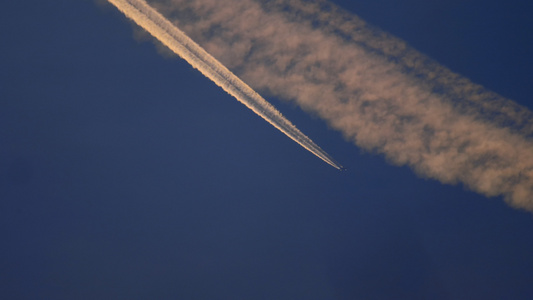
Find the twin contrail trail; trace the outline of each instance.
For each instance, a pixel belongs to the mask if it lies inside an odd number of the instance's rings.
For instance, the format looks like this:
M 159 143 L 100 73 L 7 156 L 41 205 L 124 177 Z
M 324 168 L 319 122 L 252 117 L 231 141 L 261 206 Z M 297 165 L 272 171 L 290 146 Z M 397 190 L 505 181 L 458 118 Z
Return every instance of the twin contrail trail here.
M 189 63 L 239 101 L 303 147 L 332 166 L 338 169 L 343 169 L 336 161 L 299 130 L 269 103 L 212 56 L 143 0 L 108 0 L 127 16 L 166 46 Z
M 340 166 L 285 119 L 263 99 L 226 68 L 232 69 L 255 89 L 268 92 L 278 98 L 293 101 L 305 110 L 319 116 L 363 150 L 383 154 L 391 163 L 410 166 L 418 175 L 450 184 L 460 183 L 472 190 L 490 197 L 501 196 L 512 206 L 533 211 L 533 112 L 453 72 L 410 47 L 404 42 L 368 25 L 356 16 L 324 0 L 149 0 L 155 11 L 143 0 L 109 0 L 136 22 L 235 97 L 300 144 L 336 168 Z

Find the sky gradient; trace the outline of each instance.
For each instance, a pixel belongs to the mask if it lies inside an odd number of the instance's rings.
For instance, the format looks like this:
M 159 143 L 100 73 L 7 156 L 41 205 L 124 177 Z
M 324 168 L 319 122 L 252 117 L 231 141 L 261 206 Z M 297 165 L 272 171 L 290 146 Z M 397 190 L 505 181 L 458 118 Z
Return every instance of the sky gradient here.
M 418 178 L 410 168 L 392 166 L 383 156 L 362 151 L 318 118 L 273 96 L 265 97 L 299 128 L 350 170 L 342 173 L 320 161 L 245 108 L 181 59 L 164 57 L 146 38 L 134 38 L 132 26 L 114 7 L 89 1 L 7 1 L 0 17 L 2 42 L 0 61 L 0 231 L 3 245 L 0 249 L 0 298 L 11 299 L 530 299 L 533 295 L 533 216 L 528 212 L 511 208 L 499 197 L 487 198 L 456 185 L 444 185 L 434 180 Z M 533 29 L 531 1 L 378 1 L 334 1 L 337 5 L 409 43 L 414 48 L 461 75 L 533 110 L 533 42 L 527 36 Z

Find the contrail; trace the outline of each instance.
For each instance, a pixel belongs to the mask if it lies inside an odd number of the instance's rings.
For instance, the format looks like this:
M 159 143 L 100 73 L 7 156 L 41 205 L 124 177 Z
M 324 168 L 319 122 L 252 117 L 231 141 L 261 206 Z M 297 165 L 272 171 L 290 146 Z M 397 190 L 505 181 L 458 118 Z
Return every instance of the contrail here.
M 490 197 L 500 195 L 513 206 L 533 211 L 533 114 L 528 109 L 498 95 L 445 68 L 410 47 L 404 42 L 368 25 L 364 21 L 326 1 L 316 0 L 150 0 L 150 3 L 226 66 L 234 71 L 257 90 L 266 91 L 282 99 L 293 101 L 306 110 L 324 119 L 332 127 L 342 132 L 345 137 L 364 150 L 382 154 L 391 162 L 398 165 L 408 165 L 419 175 L 450 184 L 462 183 L 465 187 Z
M 166 46 L 222 88 L 272 125 L 306 149 L 332 166 L 338 169 L 343 169 L 336 161 L 299 130 L 269 103 L 191 39 L 143 0 L 108 0 L 127 16 Z

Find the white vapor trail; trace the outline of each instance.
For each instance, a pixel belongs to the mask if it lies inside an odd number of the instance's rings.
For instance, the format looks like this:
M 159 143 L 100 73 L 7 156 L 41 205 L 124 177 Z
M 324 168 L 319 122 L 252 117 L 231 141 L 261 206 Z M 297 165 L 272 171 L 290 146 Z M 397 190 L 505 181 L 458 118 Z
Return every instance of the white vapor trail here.
M 511 205 L 533 211 L 533 114 L 527 109 L 486 89 L 447 69 L 411 48 L 405 43 L 379 30 L 370 28 L 364 21 L 324 0 L 149 0 L 150 3 L 226 66 L 233 70 L 256 89 L 268 92 L 282 99 L 293 101 L 306 110 L 318 115 L 362 149 L 384 154 L 390 162 L 400 165 L 409 165 L 417 174 L 451 184 L 460 183 L 473 190 L 487 196 L 503 196 Z
M 332 166 L 338 169 L 343 169 L 337 162 L 305 135 L 301 132 L 275 108 L 212 56 L 143 0 L 108 0 L 129 18 L 190 64 L 246 106 L 303 147 Z

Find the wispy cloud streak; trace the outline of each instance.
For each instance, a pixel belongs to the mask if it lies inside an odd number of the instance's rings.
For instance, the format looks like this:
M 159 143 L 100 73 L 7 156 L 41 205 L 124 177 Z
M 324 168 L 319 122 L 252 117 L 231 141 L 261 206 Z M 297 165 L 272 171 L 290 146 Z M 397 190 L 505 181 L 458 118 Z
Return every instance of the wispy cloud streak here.
M 421 176 L 437 179 L 444 183 L 462 183 L 468 188 L 488 196 L 502 195 L 512 206 L 533 210 L 533 117 L 529 110 L 488 90 L 449 70 L 414 50 L 401 41 L 367 25 L 363 21 L 325 1 L 295 0 L 272 0 L 266 1 L 244 0 L 154 0 L 149 1 L 212 54 L 255 88 L 294 102 L 327 121 L 330 126 L 341 131 L 345 137 L 364 149 L 383 154 L 394 164 L 410 166 Z
M 300 131 L 278 111 L 264 99 L 196 43 L 143 0 L 108 0 L 128 17 L 156 38 L 175 53 L 184 59 L 227 92 L 282 132 L 318 157 L 337 169 L 342 167 L 337 163 L 325 152 Z

